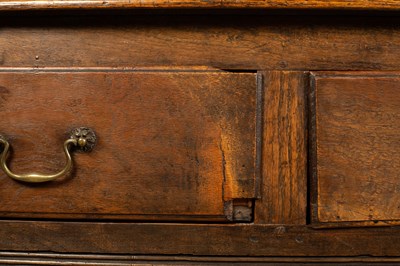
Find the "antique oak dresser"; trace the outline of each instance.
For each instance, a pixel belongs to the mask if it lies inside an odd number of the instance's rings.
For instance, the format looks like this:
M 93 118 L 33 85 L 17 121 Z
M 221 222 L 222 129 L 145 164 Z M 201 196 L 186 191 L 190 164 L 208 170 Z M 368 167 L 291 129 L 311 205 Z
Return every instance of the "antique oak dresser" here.
M 0 265 L 98 265 L 167 264 L 230 265 L 234 263 L 274 265 L 305 264 L 400 264 L 400 1 L 338 0 L 79 0 L 0 0 Z

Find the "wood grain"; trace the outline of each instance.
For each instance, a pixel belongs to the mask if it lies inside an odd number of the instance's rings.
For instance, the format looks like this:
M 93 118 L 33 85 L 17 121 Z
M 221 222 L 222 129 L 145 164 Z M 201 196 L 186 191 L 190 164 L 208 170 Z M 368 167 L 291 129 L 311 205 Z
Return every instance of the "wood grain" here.
M 400 227 L 382 227 L 362 229 L 358 228 L 350 229 L 314 229 L 304 226 L 286 226 L 278 225 L 274 226 L 256 225 L 179 224 L 121 223 L 53 222 L 33 221 L 0 221 L 0 250 L 17 251 L 27 250 L 31 252 L 90 253 L 125 254 L 170 255 L 211 256 L 329 256 L 390 257 L 399 256 L 400 238 Z
M 307 210 L 307 172 L 306 119 L 305 91 L 307 84 L 307 73 L 301 72 L 272 71 L 264 73 L 264 112 L 262 176 L 262 199 L 256 202 L 255 223 L 284 224 L 306 224 Z
M 367 263 L 375 265 L 388 265 L 388 263 L 396 264 L 400 262 L 400 257 L 369 257 L 365 256 L 361 257 L 290 257 L 265 257 L 235 256 L 231 257 L 225 256 L 208 256 L 146 255 L 119 255 L 97 254 L 78 254 L 45 253 L 7 252 L 0 252 L 0 264 L 11 265 L 64 265 L 85 266 L 89 265 L 100 266 L 106 266 L 145 265 L 230 265 L 234 264 L 247 265 L 274 265 L 278 264 L 284 266 L 296 263 L 301 263 L 301 265 L 336 265 L 340 264 L 349 265 L 365 265 L 362 263 Z
M 123 200 L 129 204 L 112 206 L 114 212 L 129 211 L 130 215 L 89 215 L 86 205 L 99 208 L 98 213 L 113 205 L 104 201 L 109 195 L 97 196 L 93 189 L 95 181 L 105 176 L 101 171 L 106 166 L 100 166 L 96 179 L 77 187 L 79 191 L 96 201 L 76 201 L 70 206 L 72 191 L 66 191 L 68 197 L 51 191 L 49 186 L 43 189 L 50 192 L 52 198 L 42 194 L 32 199 L 54 213 L 39 214 L 31 213 L 14 213 L 0 223 L 0 250 L 32 252 L 71 255 L 75 253 L 101 253 L 123 256 L 173 256 L 181 255 L 203 259 L 207 256 L 255 259 L 260 264 L 272 259 L 290 264 L 298 256 L 300 263 L 324 257 L 335 265 L 341 260 L 348 263 L 384 261 L 397 264 L 400 254 L 399 227 L 314 229 L 318 224 L 305 225 L 304 202 L 304 174 L 298 170 L 303 168 L 304 143 L 301 130 L 304 117 L 302 71 L 315 70 L 400 70 L 400 24 L 396 13 L 378 13 L 360 12 L 326 13 L 310 12 L 266 12 L 237 10 L 229 11 L 201 11 L 200 7 L 198 11 L 182 11 L 88 12 L 3 12 L 0 21 L 0 65 L 4 71 L 19 67 L 42 69 L 57 67 L 65 69 L 90 67 L 123 69 L 130 71 L 157 66 L 164 71 L 173 68 L 181 74 L 188 69 L 215 68 L 236 71 L 223 78 L 204 79 L 200 86 L 195 79 L 179 78 L 175 85 L 160 78 L 152 78 L 138 83 L 155 90 L 142 93 L 154 94 L 158 104 L 169 102 L 161 96 L 170 96 L 158 85 L 167 84 L 174 88 L 190 88 L 195 84 L 199 96 L 208 97 L 199 91 L 204 85 L 208 94 L 214 88 L 221 90 L 215 93 L 232 104 L 233 113 L 219 109 L 213 104 L 204 109 L 184 96 L 176 110 L 186 110 L 189 114 L 181 113 L 185 126 L 172 128 L 178 130 L 188 129 L 179 136 L 190 136 L 177 144 L 186 143 L 194 133 L 188 130 L 195 127 L 199 139 L 212 139 L 208 147 L 190 146 L 190 155 L 200 150 L 207 152 L 212 164 L 200 163 L 214 182 L 199 185 L 189 182 L 190 188 L 183 186 L 185 178 L 161 186 L 159 180 L 149 181 L 144 189 L 129 197 L 123 192 L 128 190 L 123 184 L 112 194 L 116 202 Z M 262 162 L 266 167 L 263 173 L 262 199 L 255 200 L 255 224 L 226 224 L 226 212 L 221 207 L 226 201 L 221 193 L 229 190 L 222 189 L 223 164 L 216 124 L 223 121 L 216 116 L 203 116 L 202 111 L 220 110 L 224 117 L 242 117 L 240 136 L 248 136 L 250 119 L 236 110 L 248 110 L 249 86 L 236 88 L 236 74 L 254 75 L 257 70 L 265 71 L 265 116 L 264 154 Z M 202 8 L 297 8 L 378 9 L 397 10 L 398 1 L 245 1 L 212 1 L 201 1 Z M 119 2 L 57 1 L 43 1 L 13 1 L 0 1 L 0 10 L 46 9 L 135 8 L 139 1 Z M 124 100 L 123 89 L 118 90 L 116 94 L 105 92 L 105 85 L 87 84 L 75 89 L 74 99 L 88 99 L 82 87 L 88 87 L 96 99 L 103 96 L 103 101 Z M 36 154 L 21 141 L 26 132 L 21 129 L 21 134 L 7 133 L 15 143 L 15 152 L 12 160 L 14 169 L 31 171 L 35 167 L 22 164 L 21 151 L 30 156 Z M 57 147 L 49 144 L 41 147 L 46 149 L 37 161 L 45 170 L 54 171 L 63 160 Z M 22 99 L 25 92 L 32 96 L 31 101 L 41 103 L 43 112 L 48 103 L 54 107 L 53 99 L 33 96 L 31 81 L 39 87 L 41 80 L 33 75 L 28 78 L 19 77 L 11 84 L 25 84 L 24 90 L 19 90 Z M 150 4 L 144 8 L 199 8 L 200 1 L 182 2 L 140 2 Z M 136 210 L 130 207 L 145 207 L 148 199 L 141 198 L 135 203 L 131 199 L 143 194 L 154 195 L 152 207 L 159 212 L 156 216 L 133 214 Z M 76 154 L 74 158 L 78 166 L 90 165 L 96 153 L 107 149 L 101 132 L 99 148 L 92 155 Z M 11 202 L 11 194 L 2 188 L 1 208 L 13 208 L 18 205 L 18 193 L 13 194 L 17 202 Z M 6 257 L 2 252 L 0 263 L 24 264 L 23 258 L 17 254 Z M 57 144 L 62 143 L 65 127 L 61 124 L 49 139 Z M 59 209 L 78 206 L 85 214 L 61 214 Z M 178 161 L 186 155 L 181 148 L 177 153 L 167 152 L 168 145 L 162 145 L 161 149 Z M 72 111 L 74 106 L 82 106 L 73 102 L 66 117 L 89 116 L 85 113 Z M 73 178 L 51 188 L 62 192 L 61 187 L 82 180 Z M 185 164 L 188 173 L 193 173 L 198 167 L 195 160 Z M 120 220 L 125 218 L 151 220 L 157 219 L 156 224 Z M 72 263 L 55 256 L 48 258 L 51 264 Z M 36 118 L 27 111 L 29 123 L 23 123 L 27 129 Z M 107 108 L 116 109 L 117 104 L 98 107 L 105 114 Z M 49 220 L 72 217 L 86 220 L 51 221 Z M 231 89 L 242 92 L 243 96 L 223 93 Z M 204 216 L 204 206 L 214 211 L 212 216 Z M 46 264 L 45 257 L 36 257 L 35 264 Z M 160 121 L 152 126 L 153 130 L 164 129 Z M 62 83 L 53 83 L 59 87 L 75 83 L 66 80 Z M 342 221 L 340 225 L 344 227 L 361 225 Z M 125 121 L 132 130 L 133 120 L 127 115 Z M 0 98 L 3 102 L 12 95 L 3 92 Z M 201 196 L 196 187 L 206 188 L 205 196 Z M 47 88 L 47 92 L 58 97 L 58 91 Z M 57 205 L 50 204 L 56 198 L 65 200 Z M 132 166 L 133 162 L 125 163 L 126 156 L 121 156 L 125 166 Z M 171 191 L 159 191 L 169 186 L 176 187 Z M 136 105 L 126 104 L 130 113 Z M 102 182 L 103 188 L 107 189 L 111 182 Z M 138 138 L 129 147 L 135 143 L 145 148 Z M 136 103 L 140 100 L 128 97 L 129 102 Z M 36 137 L 44 134 L 36 127 Z M 88 258 L 82 263 L 98 263 Z M 281 73 L 266 70 L 291 70 Z M 94 115 L 96 120 L 103 120 L 102 115 Z M 12 183 L 9 188 L 13 189 L 21 185 Z M 32 198 L 25 197 L 25 203 L 31 203 Z M 160 197 L 169 193 L 175 198 Z M 49 86 L 46 78 L 41 86 Z M 115 219 L 106 222 L 97 218 Z M 226 124 L 236 126 L 232 119 Z M 48 127 L 49 123 L 43 123 L 41 129 Z M 153 109 L 145 115 L 151 118 Z M 211 221 L 225 224 L 205 224 Z M 158 190 L 150 191 L 155 183 Z M 117 110 L 117 114 L 124 116 L 124 112 Z M 131 133 L 126 130 L 124 140 Z M 121 257 L 107 258 L 118 261 Z M 115 139 L 114 131 L 108 135 Z M 227 159 L 226 166 L 234 161 Z M 80 263 L 75 256 L 75 266 Z M 281 223 L 298 224 L 286 226 Z M 264 223 L 279 223 L 271 226 Z M 234 262 L 226 259 L 227 265 Z M 5 185 L 11 181 L 3 179 Z M 41 145 L 33 142 L 32 147 Z M 169 210 L 170 214 L 160 214 Z M 188 210 L 179 209 L 186 206 Z
M 320 73 L 316 72 L 313 77 L 315 104 L 315 126 L 314 130 L 316 145 L 316 168 L 314 189 L 315 220 L 322 223 L 329 222 L 353 222 L 368 221 L 370 225 L 383 225 L 385 221 L 400 220 L 399 174 L 400 166 L 400 76 L 398 72 L 386 73 L 382 72 L 372 73 Z
M 177 16 L 69 16 L 61 17 L 51 16 L 33 17 L 29 19 L 19 16 L 1 18 L 0 45 L 0 67 L 121 67 L 188 66 L 206 66 L 221 69 L 252 70 L 316 70 L 396 70 L 400 68 L 400 63 L 397 59 L 400 55 L 400 21 L 395 17 L 332 17 L 274 16 L 270 17 L 258 16 Z
M 2 0 L 0 3 L 0 10 L 21 10 L 44 9 L 92 9 L 151 8 L 245 8 L 280 9 L 345 9 L 368 10 L 400 10 L 400 3 L 395 0 L 378 0 L 374 1 L 368 0 L 337 0 L 333 1 L 315 0 L 228 0 L 209 0 L 205 1 L 201 0 L 109 0 L 105 1 L 95 0 L 30 0 Z
M 71 177 L 44 184 L 31 185 L 13 181 L 2 172 L 0 173 L 1 201 L 0 213 L 1 217 L 25 217 L 90 218 L 188 220 L 198 217 L 204 219 L 232 219 L 226 204 L 236 198 L 255 198 L 255 139 L 256 109 L 256 73 L 154 71 L 138 72 L 111 70 L 72 70 L 67 71 L 17 71 L 0 73 L 0 93 L 1 133 L 7 137 L 15 150 L 9 164 L 16 173 L 40 172 L 52 173 L 63 167 L 65 159 L 61 151 L 62 144 L 69 129 L 83 125 L 94 128 L 100 141 L 91 154 L 75 154 L 76 168 Z

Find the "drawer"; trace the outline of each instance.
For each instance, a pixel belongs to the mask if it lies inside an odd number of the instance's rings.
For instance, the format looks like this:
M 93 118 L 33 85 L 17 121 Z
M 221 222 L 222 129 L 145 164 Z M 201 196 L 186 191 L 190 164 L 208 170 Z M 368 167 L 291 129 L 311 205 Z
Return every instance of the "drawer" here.
M 73 152 L 73 172 L 50 182 L 32 183 L 16 181 L 0 171 L 0 216 L 19 218 L 100 219 L 183 221 L 250 221 L 252 217 L 252 200 L 257 197 L 258 167 L 257 163 L 258 105 L 257 74 L 201 70 L 147 70 L 140 71 L 108 69 L 60 69 L 46 70 L 2 69 L 0 73 L 0 105 L 1 121 L 0 132 L 10 144 L 11 151 L 6 162 L 9 168 L 17 174 L 34 172 L 50 174 L 63 170 L 66 159 L 62 151 L 62 146 L 70 131 L 83 126 L 93 129 L 98 141 L 90 153 Z
M 312 115 L 311 137 L 312 155 L 312 185 L 313 220 L 317 223 L 332 223 L 338 226 L 355 224 L 362 225 L 384 225 L 398 223 L 400 218 L 400 72 L 385 73 L 357 72 L 343 73 L 333 72 L 317 72 L 312 75 L 311 111 Z

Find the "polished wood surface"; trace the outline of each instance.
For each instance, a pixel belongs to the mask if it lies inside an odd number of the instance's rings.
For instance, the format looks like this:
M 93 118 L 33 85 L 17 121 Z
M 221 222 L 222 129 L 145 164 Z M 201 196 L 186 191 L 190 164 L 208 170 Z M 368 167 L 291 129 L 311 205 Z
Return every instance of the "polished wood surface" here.
M 66 222 L 48 221 L 0 221 L 0 250 L 13 251 L 28 250 L 32 252 L 83 253 L 132 254 L 165 255 L 218 256 L 279 256 L 283 257 L 304 256 L 311 256 L 342 257 L 355 256 L 371 258 L 376 257 L 399 257 L 400 235 L 400 227 L 352 228 L 330 229 L 315 229 L 302 225 L 295 226 L 277 225 L 231 224 L 201 224 L 143 223 Z
M 315 105 L 315 126 L 314 130 L 316 144 L 315 157 L 316 162 L 314 190 L 315 196 L 315 220 L 322 223 L 327 222 L 351 222 L 368 221 L 372 224 L 385 224 L 385 221 L 400 220 L 399 174 L 400 160 L 400 76 L 398 72 L 386 73 L 382 72 L 368 73 L 349 73 L 345 72 L 325 73 L 315 72 L 312 78 L 313 90 Z
M 327 125 L 333 121 L 331 116 L 317 118 L 315 110 L 315 99 L 309 77 L 321 71 L 336 70 L 335 76 L 352 75 L 349 71 L 356 71 L 361 76 L 342 85 L 349 91 L 341 96 L 343 87 L 332 87 L 339 100 L 330 102 L 331 96 L 322 94 L 322 104 L 335 110 L 355 110 L 360 116 L 354 118 L 361 134 L 392 119 L 384 116 L 397 98 L 373 91 L 367 83 L 365 92 L 355 85 L 357 80 L 374 80 L 380 72 L 400 70 L 400 31 L 399 14 L 395 12 L 297 12 L 300 10 L 265 12 L 258 10 L 164 10 L 107 11 L 3 12 L 0 18 L 0 65 L 4 73 L 19 69 L 22 74 L 11 83 L 21 86 L 17 102 L 31 96 L 30 105 L 41 103 L 42 109 L 36 108 L 27 113 L 33 123 L 41 115 L 47 116 L 45 106 L 56 106 L 52 99 L 60 93 L 48 86 L 54 83 L 64 96 L 63 86 L 78 84 L 71 99 L 88 99 L 86 93 L 91 91 L 95 100 L 103 97 L 98 108 L 94 102 L 88 104 L 105 114 L 119 106 L 126 107 L 127 112 L 116 110 L 115 115 L 127 117 L 116 124 L 126 130 L 123 139 L 128 139 L 134 121 L 128 114 L 143 104 L 119 86 L 116 94 L 106 91 L 107 86 L 96 79 L 73 81 L 74 73 L 90 68 L 92 76 L 98 72 L 120 72 L 124 75 L 153 71 L 152 78 L 138 80 L 135 84 L 143 85 L 139 91 L 153 108 L 141 110 L 147 120 L 161 123 L 142 123 L 144 128 L 170 133 L 177 129 L 184 141 L 176 139 L 179 147 L 195 136 L 207 146 L 192 145 L 188 156 L 197 151 L 205 151 L 198 167 L 196 160 L 181 164 L 193 177 L 196 169 L 203 169 L 213 182 L 203 186 L 208 191 L 203 198 L 193 182 L 185 187 L 183 181 L 162 183 L 154 179 L 157 189 L 153 191 L 144 182 L 140 193 L 165 196 L 170 192 L 161 189 L 174 186 L 174 200 L 159 197 L 148 202 L 143 198 L 140 206 L 152 206 L 159 214 L 153 217 L 134 214 L 135 203 L 125 193 L 128 187 L 120 186 L 113 198 L 122 205 L 113 208 L 115 215 L 40 214 L 16 212 L 0 221 L 0 262 L 8 263 L 4 252 L 30 252 L 33 263 L 50 264 L 44 260 L 58 262 L 57 254 L 76 256 L 74 263 L 86 262 L 97 263 L 83 255 L 110 256 L 99 263 L 108 264 L 116 263 L 124 256 L 180 256 L 191 257 L 190 264 L 209 257 L 224 259 L 221 263 L 233 263 L 227 257 L 267 264 L 272 257 L 290 264 L 290 259 L 305 263 L 317 259 L 333 263 L 397 263 L 400 255 L 399 228 L 396 220 L 347 221 L 321 222 L 315 219 L 317 189 L 315 152 L 318 139 L 312 122 L 318 118 Z M 224 172 L 244 158 L 254 163 L 254 178 L 233 179 L 222 188 Z M 391 195 L 396 202 L 396 195 L 370 190 L 371 198 L 365 192 L 362 199 L 375 208 L 375 213 L 389 217 L 397 212 L 377 206 L 383 201 L 380 195 Z M 57 146 L 41 145 L 41 167 L 57 167 L 63 161 L 50 156 L 61 156 Z M 32 171 L 32 166 L 24 166 L 18 157 L 24 144 L 21 140 L 28 130 L 20 130 L 21 134 L 6 133 L 17 141 L 12 159 L 14 169 Z M 95 206 L 107 199 L 107 195 L 98 196 L 87 186 L 75 188 L 91 197 L 95 202 L 75 202 L 72 206 L 84 211 L 87 205 Z M 46 72 L 48 68 L 57 69 L 57 73 L 70 72 L 71 80 L 57 83 L 34 73 Z M 77 154 L 74 158 L 78 167 L 88 165 L 106 146 L 101 132 L 99 147 L 90 156 Z M 156 145 L 163 155 L 178 162 L 186 156 L 186 151 L 172 152 L 165 141 Z M 163 105 L 172 107 L 161 117 L 173 119 L 173 113 L 182 115 L 176 126 L 157 120 L 156 109 Z M 73 111 L 73 106 L 83 106 L 78 101 L 69 107 L 71 111 L 64 117 L 94 117 L 101 122 L 105 116 Z M 231 132 L 228 139 L 239 141 L 240 145 L 221 146 L 218 131 L 223 128 Z M 338 146 L 339 156 L 327 163 L 337 167 L 339 172 L 349 170 L 334 162 L 341 156 L 355 155 L 356 151 Z M 253 210 L 254 219 L 246 223 L 228 223 L 227 211 L 237 218 Z M 9 201 L 1 207 L 9 210 L 18 205 L 18 193 L 3 191 Z M 35 188 L 50 191 L 50 186 L 62 192 L 62 186 L 83 180 L 71 178 L 64 182 Z M 396 183 L 392 167 L 397 168 L 397 161 L 390 166 L 385 162 L 384 167 L 374 168 L 372 172 L 389 170 L 389 181 Z M 59 144 L 66 127 L 57 125 L 57 132 L 49 140 Z M 366 179 L 361 175 L 355 175 L 359 181 L 354 188 L 347 187 L 346 198 L 353 188 L 356 195 Z M 184 209 L 174 216 L 160 215 L 167 211 L 178 210 L 185 205 L 194 215 L 184 215 Z M 136 169 L 159 170 L 165 164 L 153 162 Z M 362 157 L 367 164 L 354 163 L 355 172 L 365 167 L 365 177 L 372 163 Z M 337 190 L 324 185 L 329 204 L 336 204 L 332 196 Z M 381 150 L 388 152 L 378 135 L 372 155 Z M 133 153 L 135 143 L 145 152 L 145 146 L 141 137 L 128 144 Z M 367 127 L 365 118 L 375 107 L 374 125 Z M 119 163 L 132 167 L 131 155 L 125 152 Z M 366 207 L 357 205 L 357 201 L 347 202 L 351 213 Z M 160 77 L 162 72 L 175 73 L 178 77 L 167 81 Z M 343 124 L 337 123 L 336 138 L 345 138 L 338 130 L 348 125 L 345 118 Z M 214 216 L 202 216 L 200 208 L 215 209 Z M 99 180 L 107 166 L 100 166 L 94 180 Z M 37 98 L 32 92 L 32 88 L 41 87 L 41 94 Z M 24 155 L 33 156 L 36 152 L 25 147 Z M 6 102 L 13 94 L 2 93 L 2 102 Z M 173 94 L 163 89 L 163 84 L 176 89 Z M 371 107 L 363 101 L 373 94 Z M 119 130 L 106 134 L 115 140 Z M 117 184 L 103 181 L 103 189 Z M 226 191 L 240 196 L 232 201 Z M 201 83 L 191 75 L 205 76 Z M 326 150 L 331 146 L 326 140 L 321 143 Z M 42 209 L 49 208 L 56 211 L 54 206 L 42 204 Z M 345 106 L 340 97 L 347 97 L 349 105 Z M 40 195 L 42 200 L 50 202 L 52 198 Z M 227 151 L 236 152 L 228 161 Z M 378 120 L 380 105 L 384 119 Z M 69 199 L 59 205 L 65 210 Z M 393 88 L 381 87 L 397 95 Z M 21 261 L 22 257 L 15 253 L 15 261 Z M 52 252 L 52 258 L 39 257 Z M 71 264 L 71 258 L 58 264 Z M 130 211 L 130 216 L 116 213 Z M 353 142 L 364 149 L 369 146 Z M 111 101 L 118 102 L 111 105 L 102 104 Z M 386 159 L 376 156 L 376 162 Z M 118 85 L 118 79 L 109 84 Z M 102 131 L 107 127 L 103 120 Z M 38 126 L 36 136 L 41 136 Z M 174 139 L 172 134 L 164 139 Z M 157 155 L 147 151 L 142 154 Z M 324 115 L 329 111 L 320 109 Z M 186 90 L 194 86 L 197 90 Z M 193 97 L 186 97 L 190 91 Z M 176 107 L 168 104 L 179 103 Z
M 65 160 L 61 149 L 67 130 L 84 125 L 94 129 L 98 137 L 98 143 L 91 153 L 76 155 L 75 170 L 69 177 L 44 184 L 33 185 L 14 181 L 0 171 L 0 217 L 29 217 L 86 218 L 105 217 L 117 219 L 161 219 L 190 220 L 194 218 L 232 220 L 232 199 L 255 198 L 255 175 L 256 73 L 232 73 L 201 71 L 142 71 L 135 72 L 112 70 L 71 70 L 0 72 L 1 133 L 7 137 L 13 148 L 13 156 L 9 161 L 14 172 L 24 173 L 37 172 L 55 172 L 63 167 Z
M 307 173 L 306 168 L 307 164 L 306 127 L 306 97 L 305 92 L 308 79 L 308 73 L 292 71 L 269 71 L 263 73 L 264 103 L 264 110 L 263 159 L 261 200 L 257 201 L 255 212 L 255 222 L 270 224 L 306 224 L 307 216 Z
M 21 10 L 44 9 L 92 9 L 151 8 L 197 8 L 201 9 L 208 8 L 239 8 L 244 9 L 248 8 L 269 9 L 335 9 L 358 10 L 400 10 L 400 3 L 396 0 L 378 0 L 374 1 L 366 0 L 278 0 L 209 0 L 206 1 L 202 0 L 110 0 L 106 1 L 94 0 L 15 0 L 2 0 L 0 3 L 0 10 Z
M 62 265 L 85 266 L 89 265 L 96 266 L 120 266 L 145 265 L 222 265 L 226 266 L 234 264 L 238 265 L 272 265 L 289 266 L 297 263 L 301 265 L 336 265 L 343 263 L 353 265 L 363 265 L 363 263 L 370 265 L 392 265 L 400 262 L 400 257 L 374 257 L 362 256 L 358 257 L 354 256 L 344 257 L 307 257 L 303 256 L 281 257 L 261 256 L 257 257 L 247 256 L 187 256 L 183 255 L 179 256 L 175 255 L 127 255 L 89 254 L 74 254 L 52 253 L 0 252 L 0 265 Z
M 0 18 L 1 25 L 0 52 L 0 66 L 19 67 L 147 67 L 162 66 L 166 67 L 205 66 L 219 69 L 250 70 L 391 70 L 400 69 L 400 62 L 396 57 L 400 52 L 400 21 L 396 17 L 302 16 L 237 16 L 209 15 L 111 16 L 104 15 L 98 16 L 35 16 L 31 19 L 17 15 Z

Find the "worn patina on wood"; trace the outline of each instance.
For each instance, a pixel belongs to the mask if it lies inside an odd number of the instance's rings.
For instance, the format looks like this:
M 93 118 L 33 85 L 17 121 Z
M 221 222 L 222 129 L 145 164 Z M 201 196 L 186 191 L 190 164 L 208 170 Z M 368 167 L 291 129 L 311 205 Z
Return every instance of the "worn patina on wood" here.
M 88 155 L 76 156 L 75 171 L 67 178 L 39 185 L 33 185 L 16 182 L 1 172 L 0 217 L 93 218 L 170 220 L 233 220 L 233 199 L 255 199 L 256 167 L 256 74 L 209 71 L 171 71 L 163 70 L 145 71 L 80 69 L 36 71 L 2 69 L 0 76 L 0 111 L 2 119 L 1 133 L 7 136 L 14 150 L 13 157 L 10 161 L 11 168 L 20 173 L 41 172 L 54 172 L 63 167 L 65 159 L 61 149 L 64 138 L 69 129 L 82 125 L 88 125 L 95 131 L 99 139 L 95 149 Z
M 308 73 L 297 71 L 263 71 L 264 107 L 263 119 L 264 123 L 263 138 L 263 162 L 261 189 L 261 199 L 256 202 L 255 223 L 276 224 L 306 224 L 307 216 L 307 173 L 306 168 L 307 164 L 306 151 L 306 97 L 305 92 L 308 79 Z
M 15 170 L 34 171 L 33 156 L 41 169 L 52 171 L 61 163 L 60 150 L 53 150 L 67 128 L 59 121 L 94 118 L 99 126 L 83 123 L 99 130 L 99 147 L 89 157 L 76 155 L 77 177 L 58 183 L 24 189 L 4 176 L 0 181 L 0 203 L 4 217 L 0 224 L 0 264 L 126 265 L 137 263 L 200 264 L 240 262 L 321 264 L 396 263 L 400 262 L 400 229 L 395 226 L 378 227 L 373 225 L 392 225 L 398 222 L 397 198 L 398 146 L 386 147 L 387 136 L 399 137 L 394 129 L 398 129 L 398 74 L 392 75 L 385 84 L 376 85 L 379 72 L 400 70 L 400 30 L 398 1 L 322 1 L 310 0 L 232 1 L 89 1 L 0 1 L 0 9 L 6 10 L 0 18 L 0 65 L 6 73 L 20 69 L 0 92 L 0 110 L 15 114 L 12 119 L 3 115 L 6 127 L 0 122 L 3 131 L 11 126 L 19 130 L 6 132 L 15 149 L 10 161 Z M 167 172 L 183 178 L 143 178 L 133 196 L 127 193 L 135 184 L 126 178 L 133 170 Z M 327 79 L 323 85 L 325 91 L 314 98 L 309 83 L 310 71 L 316 75 L 322 71 L 336 71 L 337 80 Z M 241 174 L 243 159 L 260 165 L 260 180 Z M 30 208 L 20 206 L 20 202 L 36 204 L 36 210 L 51 209 L 48 213 L 33 213 Z M 106 139 L 114 139 L 120 148 L 129 147 L 132 152 L 122 152 L 106 143 Z M 105 159 L 111 159 L 109 166 L 94 167 L 94 173 L 81 166 L 96 166 Z M 43 145 L 23 138 L 34 135 L 45 139 Z M 102 120 L 115 115 L 116 130 Z M 59 105 L 69 109 L 50 117 L 46 110 L 57 111 Z M 356 142 L 359 135 L 373 136 L 373 141 Z M 31 112 L 16 112 L 15 108 L 23 108 L 22 102 L 31 107 Z M 160 132 L 155 140 L 147 141 L 148 131 Z M 73 95 L 61 100 L 66 94 L 65 87 L 74 88 Z M 82 201 L 72 198 L 74 192 L 92 202 Z M 314 131 L 316 118 L 323 128 L 319 133 Z M 220 135 L 223 128 L 227 132 L 223 146 Z M 320 191 L 323 205 L 317 206 L 316 198 Z M 132 126 L 140 122 L 147 134 Z M 197 185 L 196 172 L 206 178 Z M 315 160 L 318 141 L 321 161 Z M 161 110 L 161 118 L 176 123 L 166 123 L 154 113 Z M 99 185 L 103 191 L 115 188 L 111 193 L 99 194 Z M 42 73 L 53 68 L 53 78 Z M 137 209 L 142 213 L 158 212 L 155 216 L 138 214 Z M 320 178 L 321 190 L 317 191 L 316 177 Z M 317 113 L 314 108 L 319 96 L 321 100 Z M 92 109 L 82 108 L 82 98 Z M 231 217 L 248 223 L 230 222 Z M 143 103 L 131 93 L 141 94 Z M 345 178 L 334 178 L 340 171 Z M 31 91 L 41 87 L 37 95 Z M 318 177 L 316 166 L 321 166 Z M 157 156 L 165 162 L 154 160 Z M 304 100 L 310 94 L 311 101 Z
M 365 223 L 371 225 L 388 225 L 400 222 L 400 199 L 399 195 L 400 187 L 399 179 L 400 157 L 400 72 L 315 72 L 312 77 L 312 103 L 313 107 L 312 116 L 313 123 L 311 128 L 314 166 L 311 170 L 313 177 L 312 189 L 313 197 L 314 222 L 323 223 L 336 223 L 336 226 L 349 226 L 348 222 Z
M 209 8 L 239 8 L 246 9 L 250 8 L 267 9 L 332 9 L 377 10 L 400 10 L 400 3 L 395 0 L 378 0 L 374 1 L 366 0 L 335 0 L 331 1 L 327 0 L 239 0 L 147 0 L 55 0 L 5 0 L 0 2 L 0 10 L 21 10 L 44 9 L 93 9 L 150 8 L 196 8 L 200 9 Z

